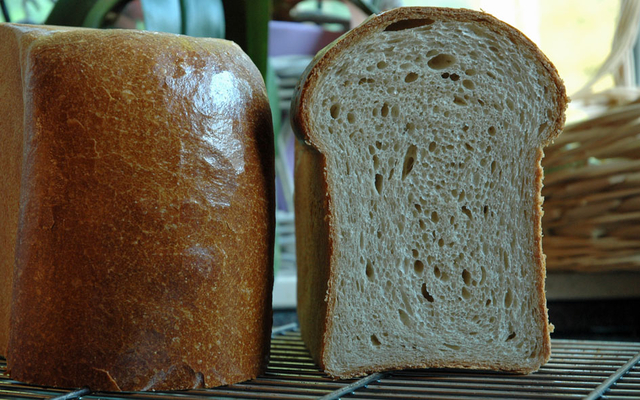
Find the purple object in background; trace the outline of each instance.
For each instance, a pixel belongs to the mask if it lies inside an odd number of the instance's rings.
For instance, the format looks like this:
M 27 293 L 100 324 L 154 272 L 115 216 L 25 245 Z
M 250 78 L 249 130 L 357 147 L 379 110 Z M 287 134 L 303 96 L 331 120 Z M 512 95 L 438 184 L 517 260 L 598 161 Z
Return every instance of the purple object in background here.
M 293 91 L 293 84 L 291 78 L 297 79 L 302 73 L 307 64 L 316 53 L 344 33 L 339 31 L 328 31 L 319 25 L 299 22 L 279 21 L 269 21 L 269 28 L 268 52 L 271 66 L 273 67 L 278 78 L 278 88 L 281 105 L 291 99 L 287 98 Z M 284 148 L 279 150 L 277 156 L 283 164 L 278 170 L 280 174 L 285 173 L 289 176 L 285 180 L 292 183 L 293 179 L 294 153 L 294 136 L 288 123 L 289 109 L 282 109 L 282 129 L 276 135 L 284 135 L 279 140 L 278 146 Z M 293 213 L 291 201 L 292 196 L 290 184 L 283 187 L 283 177 L 279 176 L 276 183 L 276 190 L 278 209 Z
M 314 55 L 320 50 L 328 44 L 339 37 L 343 32 L 336 32 L 328 31 L 318 25 L 309 24 L 297 22 L 279 21 L 269 21 L 269 41 L 268 48 L 269 56 L 296 55 Z

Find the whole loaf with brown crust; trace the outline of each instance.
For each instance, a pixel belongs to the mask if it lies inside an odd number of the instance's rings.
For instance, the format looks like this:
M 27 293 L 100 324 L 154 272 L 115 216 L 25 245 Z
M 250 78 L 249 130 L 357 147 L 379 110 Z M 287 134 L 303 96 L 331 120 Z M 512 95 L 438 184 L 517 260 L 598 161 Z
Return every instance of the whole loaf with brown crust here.
M 11 377 L 24 382 L 63 387 L 89 386 L 92 390 L 168 390 L 223 385 L 254 378 L 266 368 L 270 338 L 274 206 L 273 134 L 267 95 L 259 71 L 237 45 L 227 41 L 147 32 L 56 28 L 5 24 L 0 29 L 0 141 L 1 269 L 0 345 L 5 349 Z

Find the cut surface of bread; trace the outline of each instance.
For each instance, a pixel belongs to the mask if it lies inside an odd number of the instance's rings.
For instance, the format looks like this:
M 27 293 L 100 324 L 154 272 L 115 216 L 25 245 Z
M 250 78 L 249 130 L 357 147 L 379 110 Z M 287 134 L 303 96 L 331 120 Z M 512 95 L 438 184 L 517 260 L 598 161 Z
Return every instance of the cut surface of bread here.
M 298 311 L 303 337 L 315 359 L 329 375 L 345 378 L 380 370 L 413 367 L 462 367 L 528 372 L 538 369 L 550 356 L 549 328 L 544 290 L 545 268 L 541 244 L 542 148 L 561 132 L 567 100 L 564 87 L 553 65 L 522 33 L 485 13 L 437 8 L 400 8 L 375 16 L 321 52 L 303 75 L 292 109 L 294 128 L 298 137 L 296 153 L 296 225 L 298 270 Z

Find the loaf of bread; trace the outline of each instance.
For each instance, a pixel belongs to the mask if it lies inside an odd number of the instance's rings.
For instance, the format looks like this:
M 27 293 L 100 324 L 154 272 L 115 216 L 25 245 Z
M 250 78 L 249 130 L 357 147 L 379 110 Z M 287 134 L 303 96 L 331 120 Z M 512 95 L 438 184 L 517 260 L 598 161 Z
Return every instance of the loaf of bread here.
M 274 231 L 274 156 L 271 117 L 264 83 L 258 70 L 240 48 L 229 41 L 136 31 L 53 28 L 5 24 L 0 27 L 0 159 L 2 171 L 0 176 L 3 352 L 8 339 L 7 362 L 11 378 L 24 382 L 61 387 L 88 386 L 95 391 L 166 390 L 224 385 L 253 378 L 266 368 L 270 340 L 273 239 Z
M 304 73 L 292 107 L 292 120 L 297 136 L 295 191 L 298 279 L 298 310 L 303 338 L 315 359 L 329 375 L 344 378 L 381 370 L 414 367 L 454 367 L 502 370 L 527 373 L 538 369 L 550 356 L 549 326 L 544 288 L 545 264 L 541 246 L 541 196 L 543 147 L 556 137 L 563 126 L 567 97 L 556 69 L 531 41 L 517 30 L 487 14 L 476 11 L 435 8 L 399 8 L 373 17 L 322 51 Z

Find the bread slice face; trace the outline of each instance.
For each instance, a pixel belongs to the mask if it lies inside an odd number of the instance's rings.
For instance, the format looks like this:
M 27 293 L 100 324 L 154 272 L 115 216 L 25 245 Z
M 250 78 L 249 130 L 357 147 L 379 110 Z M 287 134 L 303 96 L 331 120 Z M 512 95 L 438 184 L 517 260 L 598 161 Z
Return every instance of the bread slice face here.
M 544 290 L 545 264 L 541 246 L 541 199 L 543 147 L 561 132 L 568 99 L 557 71 L 537 47 L 516 29 L 482 12 L 437 8 L 399 8 L 373 17 L 320 53 L 304 74 L 292 107 L 293 123 L 298 139 L 296 155 L 296 225 L 299 278 L 298 309 L 302 335 L 316 361 L 331 376 L 345 378 L 380 370 L 413 367 L 456 367 L 491 369 L 526 373 L 538 369 L 550 356 L 549 328 Z

